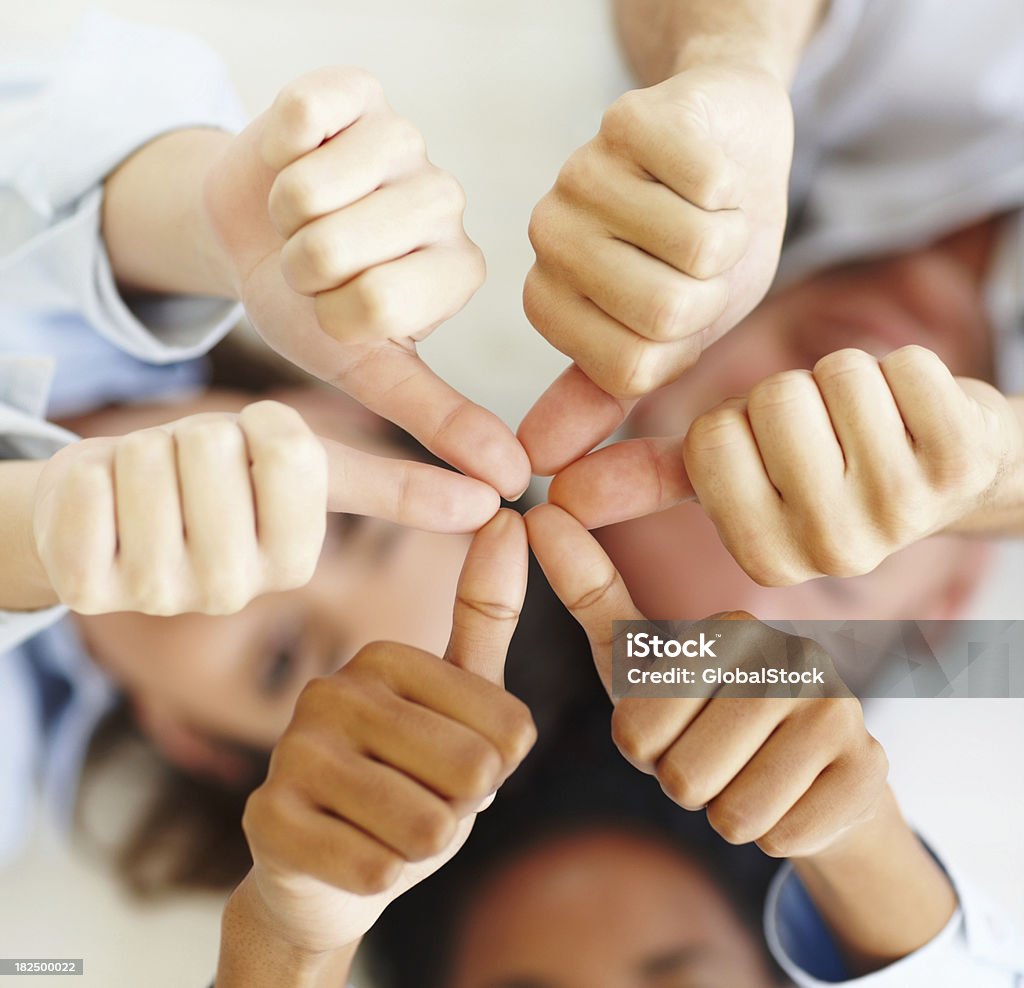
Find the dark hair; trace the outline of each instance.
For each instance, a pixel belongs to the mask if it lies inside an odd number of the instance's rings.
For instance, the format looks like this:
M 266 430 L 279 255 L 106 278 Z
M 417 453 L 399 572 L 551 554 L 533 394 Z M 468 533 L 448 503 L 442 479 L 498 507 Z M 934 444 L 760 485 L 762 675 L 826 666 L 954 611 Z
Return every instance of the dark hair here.
M 546 715 L 539 725 L 539 745 L 499 794 L 494 806 L 479 817 L 465 847 L 438 872 L 391 904 L 366 939 L 370 970 L 380 988 L 444 988 L 466 914 L 474 908 L 475 895 L 488 878 L 538 846 L 565 835 L 597 831 L 616 831 L 635 835 L 671 849 L 696 864 L 713 880 L 762 948 L 768 968 L 778 972 L 766 949 L 761 930 L 761 915 L 768 885 L 779 864 L 753 846 L 735 847 L 726 844 L 709 825 L 704 814 L 683 811 L 665 796 L 656 780 L 633 769 L 616 750 L 610 736 L 610 704 L 597 682 L 585 641 L 582 648 L 561 624 L 572 621 L 563 610 L 548 609 L 543 622 L 552 638 L 565 646 L 553 664 L 560 669 L 552 678 L 579 690 L 570 698 L 562 688 L 556 706 L 537 696 L 523 698 Z M 536 653 L 514 645 L 510 656 L 509 681 L 531 693 L 545 686 L 530 672 L 538 667 Z M 574 672 L 583 661 L 590 676 L 585 684 Z

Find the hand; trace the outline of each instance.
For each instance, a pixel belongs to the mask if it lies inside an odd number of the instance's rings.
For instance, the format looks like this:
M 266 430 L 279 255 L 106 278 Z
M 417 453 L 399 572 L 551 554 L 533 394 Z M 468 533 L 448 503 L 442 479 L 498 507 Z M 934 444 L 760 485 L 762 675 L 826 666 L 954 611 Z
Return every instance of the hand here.
M 92 614 L 127 610 L 162 616 L 194 611 L 210 614 L 234 613 L 259 594 L 301 586 L 311 578 L 321 553 L 327 510 L 373 515 L 403 524 L 441 531 L 473 531 L 493 516 L 500 502 L 492 488 L 478 481 L 432 466 L 377 457 L 315 436 L 293 408 L 265 400 L 248 406 L 239 414 L 206 413 L 114 438 L 88 439 L 60 450 L 45 466 L 36 484 L 32 524 L 36 553 L 59 600 L 78 612 Z
M 705 65 L 687 70 L 652 88 L 627 93 L 608 109 L 597 137 L 570 157 L 551 192 L 536 206 L 529 231 L 538 258 L 525 284 L 524 305 L 531 322 L 548 341 L 576 363 L 545 392 L 523 422 L 519 432 L 537 474 L 553 474 L 612 434 L 636 399 L 675 379 L 697 361 L 701 351 L 729 330 L 761 300 L 775 275 L 784 229 L 793 137 L 792 113 L 786 88 L 768 72 L 731 65 Z
M 267 781 L 251 796 L 242 822 L 254 858 L 249 894 L 257 893 L 274 937 L 305 951 L 330 951 L 359 940 L 389 903 L 442 866 L 466 841 L 476 816 L 529 751 L 536 734 L 526 706 L 502 688 L 504 663 L 525 593 L 527 565 L 525 530 L 520 516 L 504 510 L 479 532 L 469 552 L 457 592 L 452 636 L 444 659 L 393 642 L 369 645 L 333 677 L 312 681 L 299 699 L 292 722 L 275 749 Z
M 689 811 L 706 808 L 709 822 L 730 844 L 756 842 L 766 854 L 778 857 L 803 857 L 823 853 L 872 819 L 886 792 L 887 759 L 882 748 L 865 730 L 859 701 L 852 697 L 812 699 L 741 698 L 716 695 L 709 698 L 622 698 L 614 708 L 611 732 L 620 751 L 637 768 L 657 777 L 668 797 Z M 597 668 L 610 692 L 613 620 L 645 620 L 636 609 L 621 578 L 599 545 L 576 520 L 557 507 L 545 504 L 526 515 L 530 543 L 553 589 L 587 632 Z M 769 637 L 782 635 L 738 613 Z M 757 636 L 745 646 L 757 652 Z M 729 657 L 741 665 L 744 654 Z
M 744 398 L 731 398 L 696 420 L 684 438 L 625 441 L 595 452 L 569 467 L 552 484 L 550 498 L 591 528 L 660 510 L 695 496 L 714 523 L 726 547 L 752 579 L 765 586 L 791 585 L 824 575 L 847 577 L 869 572 L 897 550 L 1000 502 L 1002 481 L 1019 475 L 1024 452 L 1020 423 L 1007 399 L 985 382 L 954 378 L 934 353 L 915 345 L 895 351 L 880 361 L 860 350 L 840 350 L 821 359 L 812 371 L 788 371 L 763 380 Z
M 251 322 L 266 342 L 290 361 L 352 395 L 365 406 L 404 428 L 439 456 L 466 472 L 489 482 L 505 496 L 518 497 L 530 479 L 525 453 L 501 421 L 442 382 L 417 356 L 415 344 L 465 305 L 485 277 L 482 255 L 463 230 L 464 194 L 455 179 L 428 162 L 422 135 L 389 107 L 376 80 L 359 70 L 334 67 L 313 72 L 288 85 L 270 108 L 233 141 L 206 179 L 205 197 L 208 221 L 227 256 Z

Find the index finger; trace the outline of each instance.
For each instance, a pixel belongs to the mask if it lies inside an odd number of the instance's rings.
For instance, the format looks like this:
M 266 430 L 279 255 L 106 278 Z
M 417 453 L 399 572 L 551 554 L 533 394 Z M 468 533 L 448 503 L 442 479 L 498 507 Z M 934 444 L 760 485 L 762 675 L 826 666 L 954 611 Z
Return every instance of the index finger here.
M 525 451 L 511 430 L 493 413 L 471 401 L 444 381 L 420 359 L 415 350 L 390 341 L 349 347 L 358 357 L 346 362 L 333 382 L 369 409 L 407 430 L 434 453 L 466 474 L 488 482 L 506 498 L 515 499 L 524 492 L 531 478 L 530 464 Z
M 457 588 L 451 637 L 444 657 L 445 661 L 503 686 L 505 662 L 510 642 L 518 623 L 526 592 L 528 561 L 526 531 L 521 515 L 504 508 L 476 534 L 466 558 Z
M 595 451 L 571 464 L 555 477 L 549 489 L 549 501 L 565 509 L 590 530 L 660 511 L 696 497 L 683 462 L 683 438 L 646 438 L 620 442 Z
M 612 691 L 612 652 L 614 640 L 613 622 L 644 620 L 644 616 L 638 611 L 620 575 L 607 555 L 595 539 L 577 520 L 557 506 L 546 504 L 533 509 L 525 515 L 530 544 L 553 590 L 587 634 L 598 673 L 610 696 Z
M 263 159 L 269 167 L 278 171 L 313 150 L 351 125 L 373 106 L 383 104 L 384 98 L 380 83 L 366 71 L 348 66 L 329 66 L 312 71 L 289 83 L 279 94 L 266 114 L 262 150 Z

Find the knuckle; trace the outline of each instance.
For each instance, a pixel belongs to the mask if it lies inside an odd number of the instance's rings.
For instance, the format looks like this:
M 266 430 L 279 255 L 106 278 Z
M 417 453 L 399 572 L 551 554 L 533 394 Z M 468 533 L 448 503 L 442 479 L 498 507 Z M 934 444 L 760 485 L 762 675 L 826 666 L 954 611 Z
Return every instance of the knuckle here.
M 538 734 L 536 725 L 532 713 L 526 704 L 509 694 L 508 711 L 506 715 L 504 749 L 505 758 L 511 765 L 518 765 L 526 756 L 535 744 Z
M 686 335 L 691 328 L 692 304 L 692 294 L 677 286 L 669 286 L 655 294 L 652 300 L 652 312 L 650 320 L 650 330 L 651 338 L 658 341 L 672 341 Z
M 406 852 L 410 860 L 423 860 L 438 854 L 444 850 L 454 837 L 458 822 L 451 809 L 439 801 L 434 801 L 431 805 L 411 812 L 406 822 L 409 830 Z
M 643 127 L 648 103 L 648 98 L 642 90 L 630 90 L 619 97 L 608 107 L 602 118 L 600 134 L 614 146 L 634 147 L 639 130 Z
M 707 817 L 711 826 L 727 843 L 735 845 L 747 844 L 759 837 L 749 813 L 740 800 L 725 795 L 712 801 L 707 810 Z
M 185 421 L 178 429 L 178 438 L 189 445 L 191 449 L 204 456 L 215 459 L 237 453 L 244 445 L 243 438 L 234 420 L 224 417 L 203 417 Z
M 806 402 L 817 393 L 809 373 L 804 371 L 787 371 L 773 375 L 758 383 L 749 393 L 747 402 L 750 415 L 757 415 L 764 412 L 773 412 Z
M 234 567 L 230 570 L 226 567 L 217 566 L 216 571 L 206 574 L 202 580 L 201 597 L 198 610 L 202 613 L 212 616 L 225 616 L 235 614 L 243 610 L 252 598 L 252 591 L 241 567 Z
M 587 201 L 592 199 L 601 185 L 601 171 L 595 158 L 595 152 L 592 146 L 588 144 L 577 150 L 567 159 L 560 169 L 556 180 L 552 198 L 564 197 L 572 201 Z
M 817 361 L 812 372 L 815 378 L 820 381 L 827 381 L 851 375 L 858 375 L 868 372 L 876 372 L 878 365 L 877 359 L 864 351 L 854 348 L 845 348 L 826 355 Z
M 142 613 L 154 616 L 167 616 L 177 613 L 181 610 L 178 590 L 171 579 L 164 573 L 157 573 L 148 569 L 141 571 L 129 571 L 125 574 L 126 582 L 130 590 L 130 595 L 135 605 L 135 609 Z
M 783 826 L 778 825 L 769 832 L 757 839 L 757 845 L 762 852 L 770 858 L 781 859 L 789 857 L 795 853 L 796 844 L 793 837 L 787 833 Z
M 314 125 L 317 121 L 319 104 L 315 88 L 305 79 L 298 79 L 287 84 L 280 91 L 274 102 L 274 113 L 276 120 L 287 127 L 302 130 Z
M 699 279 L 707 279 L 722 273 L 726 266 L 728 244 L 724 232 L 712 219 L 702 224 L 687 240 L 685 270 L 693 277 Z
M 532 211 L 528 227 L 528 237 L 535 253 L 540 258 L 551 258 L 557 256 L 565 238 L 560 235 L 562 223 L 562 208 L 554 197 L 549 194 L 540 200 Z
M 880 362 L 885 371 L 887 376 L 892 375 L 900 376 L 905 375 L 911 376 L 918 375 L 929 370 L 940 368 L 945 369 L 945 366 L 934 352 L 918 344 L 911 344 L 893 351 L 884 357 Z
M 461 216 L 466 209 L 466 195 L 462 185 L 451 173 L 436 167 L 432 174 L 432 199 L 443 214 Z
M 691 775 L 679 759 L 668 756 L 659 761 L 656 768 L 656 776 L 663 790 L 667 796 L 680 806 L 689 810 L 699 810 L 704 804 L 700 798 L 700 794 L 696 791 Z
M 642 714 L 643 708 L 626 698 L 620 701 L 613 711 L 611 722 L 611 733 L 613 741 L 618 749 L 628 761 L 637 766 L 653 767 L 661 753 L 653 741 L 649 731 L 645 729 L 645 720 Z
M 398 293 L 391 291 L 391 280 L 387 273 L 380 268 L 374 268 L 363 273 L 353 285 L 363 317 L 364 323 L 380 336 L 399 336 L 400 312 L 396 297 Z
M 695 460 L 705 453 L 715 452 L 734 445 L 746 436 L 749 430 L 749 423 L 744 410 L 731 406 L 716 408 L 702 414 L 696 418 L 690 427 L 684 441 L 684 459 Z
M 389 122 L 389 140 L 393 146 L 402 150 L 407 158 L 418 159 L 425 159 L 427 155 L 427 146 L 425 138 L 421 130 L 408 118 L 394 113 Z
M 352 884 L 351 891 L 361 895 L 372 895 L 382 893 L 392 886 L 398 878 L 404 863 L 398 855 L 376 844 L 372 849 L 368 849 L 358 856 L 353 863 Z
M 457 759 L 453 757 L 452 762 L 453 773 L 451 780 L 452 794 L 455 798 L 468 799 L 481 797 L 493 790 L 502 768 L 501 756 L 493 746 L 481 737 L 475 737 L 463 743 Z
M 617 375 L 618 381 L 612 383 L 617 385 L 614 396 L 627 399 L 635 399 L 640 398 L 654 391 L 662 382 L 663 373 L 659 365 L 658 351 L 654 348 L 656 345 L 639 339 L 630 345 L 621 366 L 621 370 Z
M 303 224 L 323 212 L 318 203 L 320 187 L 300 161 L 285 168 L 274 181 L 268 197 L 268 208 L 271 215 L 281 226 L 291 227 Z
M 302 231 L 286 243 L 282 251 L 282 263 L 290 285 L 297 291 L 322 290 L 333 282 L 346 265 L 345 250 L 340 238 L 328 236 L 312 228 L 307 231 Z

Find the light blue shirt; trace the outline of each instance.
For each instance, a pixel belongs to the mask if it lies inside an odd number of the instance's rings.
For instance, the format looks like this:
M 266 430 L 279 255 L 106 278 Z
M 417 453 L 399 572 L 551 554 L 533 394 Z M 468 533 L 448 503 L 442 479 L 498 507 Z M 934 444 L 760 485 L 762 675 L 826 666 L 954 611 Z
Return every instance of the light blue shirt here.
M 0 410 L 0 458 L 45 458 L 77 438 L 46 421 L 46 416 L 72 415 L 111 403 L 179 397 L 202 385 L 206 367 L 200 358 L 231 328 L 240 313 L 233 303 L 209 298 L 156 297 L 127 301 L 119 294 L 100 232 L 104 178 L 133 152 L 164 132 L 196 126 L 236 129 L 243 117 L 221 61 L 195 39 L 92 14 L 65 48 L 35 62 L 0 64 Z M 44 806 L 69 822 L 82 761 L 93 729 L 114 700 L 114 688 L 88 659 L 61 607 L 28 613 L 0 612 L 0 865 L 17 853 L 30 829 L 36 789 L 43 789 Z M 66 702 L 44 719 L 40 683 L 61 676 L 71 684 Z

